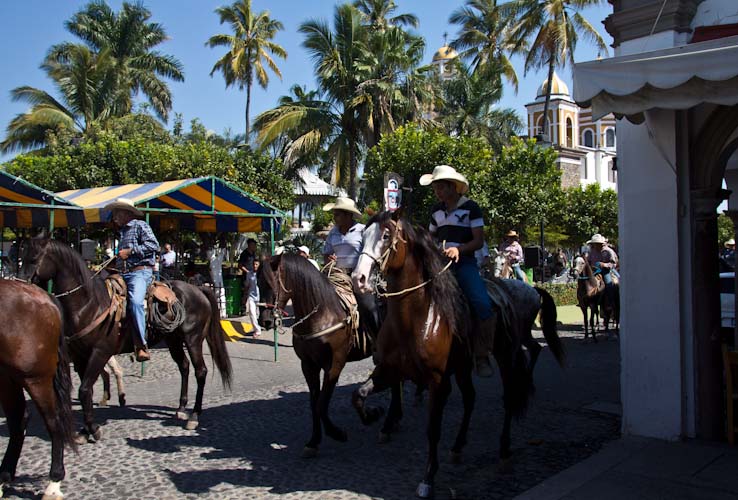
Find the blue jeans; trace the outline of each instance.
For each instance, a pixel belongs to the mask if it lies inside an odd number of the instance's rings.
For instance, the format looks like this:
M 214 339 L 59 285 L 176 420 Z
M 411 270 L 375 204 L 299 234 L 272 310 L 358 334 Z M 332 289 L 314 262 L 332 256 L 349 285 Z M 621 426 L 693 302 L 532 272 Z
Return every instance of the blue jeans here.
M 620 277 L 619 272 L 614 269 L 610 269 L 609 272 L 605 270 L 603 273 L 603 279 L 606 285 L 612 285 L 612 275 L 613 275 L 619 279 Z
M 133 334 L 137 335 L 143 345 L 146 346 L 146 320 L 144 307 L 144 303 L 147 290 L 153 279 L 153 274 L 152 269 L 144 269 L 136 271 L 122 274 L 122 277 L 126 283 L 127 287 L 127 311 L 129 318 L 129 324 L 132 326 Z
M 476 260 L 472 257 L 462 256 L 459 260 L 453 267 L 458 283 L 460 287 L 470 304 L 472 310 L 475 311 L 480 320 L 485 320 L 493 316 L 492 303 L 483 280 L 479 273 L 479 269 L 477 265 Z
M 522 269 L 520 263 L 512 264 L 512 268 L 514 275 L 517 280 L 525 281 L 526 279 L 525 274 Z

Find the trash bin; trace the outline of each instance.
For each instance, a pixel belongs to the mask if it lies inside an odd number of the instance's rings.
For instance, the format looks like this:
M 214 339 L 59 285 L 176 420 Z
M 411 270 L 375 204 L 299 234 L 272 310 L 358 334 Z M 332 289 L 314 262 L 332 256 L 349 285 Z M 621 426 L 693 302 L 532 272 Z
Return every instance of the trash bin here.
M 235 277 L 233 278 L 228 278 L 224 279 L 224 286 L 226 297 L 226 313 L 228 317 L 232 317 L 239 316 L 241 312 L 242 292 L 242 283 L 240 277 Z
M 527 276 L 528 280 L 529 283 L 533 283 L 533 268 L 531 267 L 527 267 L 529 268 L 525 268 L 525 272 Z

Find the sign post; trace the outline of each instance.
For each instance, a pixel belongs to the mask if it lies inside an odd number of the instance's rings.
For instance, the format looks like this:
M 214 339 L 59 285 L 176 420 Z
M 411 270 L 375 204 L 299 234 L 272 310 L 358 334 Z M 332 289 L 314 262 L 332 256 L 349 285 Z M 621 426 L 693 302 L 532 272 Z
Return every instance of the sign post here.
M 387 172 L 384 177 L 384 184 L 383 209 L 387 211 L 393 212 L 400 208 L 402 204 L 402 189 L 403 179 L 399 174 L 392 172 Z

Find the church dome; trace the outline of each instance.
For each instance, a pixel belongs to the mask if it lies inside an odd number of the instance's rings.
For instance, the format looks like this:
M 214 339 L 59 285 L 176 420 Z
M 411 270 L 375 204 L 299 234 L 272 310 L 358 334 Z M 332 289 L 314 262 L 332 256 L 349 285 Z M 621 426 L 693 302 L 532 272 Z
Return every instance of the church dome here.
M 569 96 L 569 89 L 567 85 L 560 79 L 558 75 L 554 71 L 551 92 L 552 96 L 556 95 L 560 95 Z M 541 97 L 545 98 L 548 82 L 547 78 L 542 84 L 537 94 L 537 98 Z
M 432 60 L 433 62 L 446 61 L 454 59 L 458 57 L 458 53 L 451 48 L 447 46 L 443 46 L 435 53 Z

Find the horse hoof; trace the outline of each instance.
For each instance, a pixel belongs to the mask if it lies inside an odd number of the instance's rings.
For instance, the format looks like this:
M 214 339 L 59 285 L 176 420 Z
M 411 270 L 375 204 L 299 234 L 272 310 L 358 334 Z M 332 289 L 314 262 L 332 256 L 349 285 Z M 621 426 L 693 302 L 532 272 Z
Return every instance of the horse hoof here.
M 185 420 L 183 421 L 189 420 L 189 415 L 184 411 L 178 410 L 175 415 L 175 418 L 179 420 Z
M 195 417 L 196 418 L 189 418 L 185 426 L 185 429 L 190 431 L 195 430 L 198 428 L 199 424 L 199 420 Z
M 53 495 L 45 494 L 42 496 L 42 500 L 63 500 L 64 497 L 59 495 Z
M 318 450 L 319 449 L 306 446 L 303 449 L 301 456 L 303 458 L 316 458 L 318 454 Z
M 126 405 L 126 401 L 125 394 L 121 394 L 123 395 L 119 395 L 118 399 L 119 401 L 119 406 L 121 407 L 125 407 Z
M 449 454 L 449 459 L 452 464 L 457 464 L 457 465 L 462 463 L 462 454 L 461 452 L 457 452 L 452 450 Z
M 109 400 L 107 399 L 103 399 L 99 401 L 98 405 L 101 407 L 107 407 L 108 405 Z
M 75 434 L 74 439 L 75 444 L 79 445 L 83 445 L 88 443 L 88 438 L 86 434 L 79 433 Z
M 378 442 L 380 444 L 385 444 L 389 442 L 391 438 L 390 434 L 385 432 L 381 432 L 379 433 Z
M 416 490 L 416 496 L 420 498 L 431 498 L 433 493 L 433 486 L 425 482 L 421 482 L 418 486 Z
M 63 500 L 63 494 L 60 488 L 60 482 L 51 481 L 47 487 L 41 500 Z
M 102 434 L 101 428 L 98 427 L 92 435 L 93 441 L 90 442 L 96 442 L 100 440 L 101 440 Z

